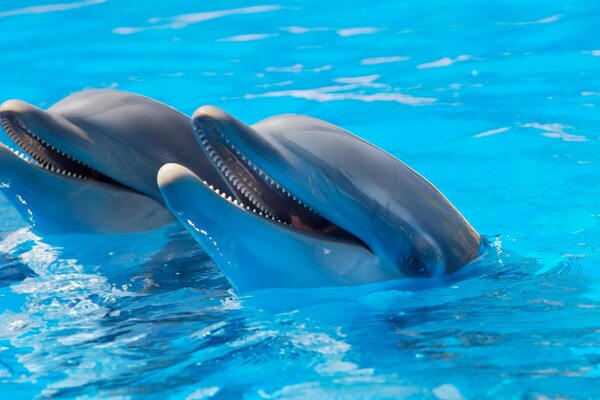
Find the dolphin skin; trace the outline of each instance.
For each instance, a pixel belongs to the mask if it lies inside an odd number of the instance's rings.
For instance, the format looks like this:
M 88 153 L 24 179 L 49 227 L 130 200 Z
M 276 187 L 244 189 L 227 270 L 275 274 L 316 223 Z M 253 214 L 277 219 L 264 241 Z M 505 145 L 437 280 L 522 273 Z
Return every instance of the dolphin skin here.
M 354 135 L 324 121 L 301 115 L 282 115 L 269 118 L 250 127 L 216 107 L 204 106 L 195 111 L 192 120 L 197 141 L 224 179 L 233 187 L 235 198 L 231 198 L 218 186 L 206 182 L 184 166 L 170 163 L 160 169 L 157 180 L 167 205 L 222 270 L 235 288 L 242 291 L 268 288 L 330 286 L 368 283 L 405 277 L 440 277 L 456 271 L 479 256 L 483 248 L 481 237 L 462 216 L 431 183 L 396 158 Z
M 45 233 L 121 233 L 150 230 L 174 221 L 172 214 L 166 209 L 156 183 L 156 174 L 161 166 L 169 162 L 176 162 L 186 166 L 204 179 L 214 183 L 227 190 L 227 184 L 199 149 L 194 138 L 189 117 L 166 105 L 142 96 L 115 90 L 88 90 L 73 94 L 56 103 L 46 111 L 19 100 L 9 100 L 0 105 L 0 122 L 7 135 L 8 146 L 0 143 L 0 189 L 21 215 L 37 231 Z

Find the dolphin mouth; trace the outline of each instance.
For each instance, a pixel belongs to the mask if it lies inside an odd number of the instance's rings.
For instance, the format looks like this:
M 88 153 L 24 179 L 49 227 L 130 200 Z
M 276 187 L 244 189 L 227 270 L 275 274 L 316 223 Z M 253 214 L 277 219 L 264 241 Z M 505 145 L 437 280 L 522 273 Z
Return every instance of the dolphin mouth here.
M 25 161 L 52 173 L 64 175 L 72 178 L 86 180 L 92 180 L 123 187 L 122 184 L 99 172 L 89 166 L 49 144 L 37 135 L 12 113 L 3 111 L 0 115 L 0 124 L 7 135 L 20 151 L 10 146 L 7 146 L 11 151 Z
M 327 235 L 328 237 L 353 242 L 373 252 L 360 238 L 336 225 L 319 213 L 304 203 L 282 185 L 267 174 L 250 160 L 233 145 L 219 127 L 209 119 L 202 118 L 194 121 L 193 127 L 197 140 L 208 159 L 228 184 L 236 199 L 226 195 L 209 183 L 204 182 L 208 187 L 219 195 L 225 200 L 233 203 L 248 212 L 252 212 L 269 221 L 283 225 L 298 232 Z

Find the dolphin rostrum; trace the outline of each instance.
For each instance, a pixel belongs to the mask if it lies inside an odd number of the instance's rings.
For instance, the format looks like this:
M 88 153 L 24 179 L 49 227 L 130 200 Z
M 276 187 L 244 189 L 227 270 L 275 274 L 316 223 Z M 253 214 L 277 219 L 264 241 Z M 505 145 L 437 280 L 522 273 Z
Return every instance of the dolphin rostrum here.
M 250 127 L 216 107 L 204 106 L 196 111 L 192 119 L 197 142 L 234 191 L 235 199 L 224 193 L 220 187 L 206 183 L 192 171 L 180 165 L 168 164 L 161 168 L 157 177 L 159 186 L 168 207 L 204 248 L 238 291 L 274 287 L 301 287 L 358 284 L 405 277 L 439 277 L 454 272 L 479 256 L 482 250 L 482 239 L 466 220 L 430 182 L 393 156 L 354 135 L 324 121 L 301 115 L 282 115 L 269 118 Z
M 85 90 L 71 95 L 56 103 L 46 111 L 19 100 L 9 100 L 0 105 L 0 123 L 8 136 L 7 145 L 0 144 L 0 189 L 23 217 L 38 231 L 46 233 L 76 232 L 81 233 L 117 233 L 150 230 L 173 221 L 173 217 L 165 208 L 156 183 L 156 175 L 161 165 L 170 162 L 176 162 L 186 166 L 196 174 L 226 190 L 228 186 L 196 145 L 189 117 L 166 105 L 142 96 L 115 90 Z

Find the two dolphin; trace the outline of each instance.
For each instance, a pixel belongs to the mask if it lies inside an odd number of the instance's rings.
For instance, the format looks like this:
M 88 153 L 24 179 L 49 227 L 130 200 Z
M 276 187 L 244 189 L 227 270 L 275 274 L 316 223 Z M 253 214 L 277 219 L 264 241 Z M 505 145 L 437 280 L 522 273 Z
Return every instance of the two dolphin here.
M 200 107 L 192 119 L 165 105 L 130 93 L 104 90 L 75 93 L 44 111 L 19 101 L 9 101 L 0 106 L 0 122 L 10 137 L 26 154 L 21 156 L 5 146 L 0 146 L 0 188 L 37 230 L 109 233 L 153 229 L 173 220 L 165 204 L 203 247 L 239 291 L 273 287 L 299 287 L 358 284 L 410 276 L 440 276 L 455 271 L 481 254 L 481 238 L 462 216 L 430 183 L 397 159 L 353 135 L 323 121 L 300 115 L 278 115 L 249 127 L 216 107 Z

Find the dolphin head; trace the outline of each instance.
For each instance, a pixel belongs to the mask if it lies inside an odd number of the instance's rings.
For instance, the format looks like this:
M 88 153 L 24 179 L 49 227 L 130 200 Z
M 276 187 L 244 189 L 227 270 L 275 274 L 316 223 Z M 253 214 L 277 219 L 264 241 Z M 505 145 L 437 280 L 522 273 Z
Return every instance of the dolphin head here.
M 195 145 L 189 118 L 170 107 L 148 98 L 126 92 L 111 90 L 85 90 L 71 95 L 53 105 L 46 111 L 19 100 L 10 100 L 0 105 L 0 122 L 12 140 L 36 161 L 51 170 L 65 171 L 68 175 L 85 177 L 94 180 L 127 187 L 162 202 L 155 179 L 158 170 L 164 163 L 176 161 L 188 166 L 204 178 L 221 183 L 220 177 L 206 159 L 190 149 L 194 149 Z
M 378 148 L 335 126 L 310 117 L 295 115 L 279 116 L 248 126 L 216 107 L 205 106 L 194 112 L 193 125 L 198 142 L 218 169 L 231 183 L 237 195 L 269 225 L 278 224 L 293 232 L 297 240 L 316 235 L 321 242 L 341 239 L 356 249 L 361 248 L 360 257 L 365 260 L 365 250 L 371 257 L 369 264 L 371 275 L 362 266 L 360 282 L 370 282 L 385 279 L 423 276 L 434 277 L 452 273 L 478 256 L 480 252 L 480 236 L 433 185 L 400 161 Z M 166 185 L 161 189 L 170 208 L 170 192 Z M 177 211 L 185 213 L 186 202 L 177 204 Z M 197 214 L 195 223 L 203 219 Z M 288 250 L 289 258 L 295 256 Z M 343 257 L 345 264 L 350 257 Z
M 228 189 L 221 177 L 197 146 L 188 117 L 165 105 L 148 98 L 130 93 L 112 90 L 89 90 L 73 94 L 44 110 L 19 100 L 9 100 L 0 105 L 0 122 L 8 137 L 0 149 L 0 188 L 25 219 L 41 232 L 68 231 L 106 233 L 135 231 L 153 229 L 173 220 L 172 216 L 164 207 L 156 182 L 156 175 L 161 165 L 170 162 L 179 162 L 188 167 L 203 178 Z

